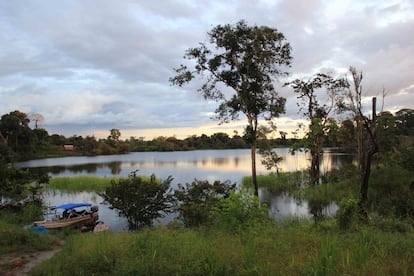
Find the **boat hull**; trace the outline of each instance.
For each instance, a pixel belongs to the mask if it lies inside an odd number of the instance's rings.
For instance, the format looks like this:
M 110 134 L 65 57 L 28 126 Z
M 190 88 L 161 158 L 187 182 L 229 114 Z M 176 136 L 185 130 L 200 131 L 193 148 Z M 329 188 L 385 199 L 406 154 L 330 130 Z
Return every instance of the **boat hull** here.
M 72 218 L 59 219 L 51 220 L 36 221 L 32 224 L 35 226 L 43 226 L 47 229 L 51 229 L 72 228 L 79 228 L 84 226 L 88 226 L 93 227 L 99 218 L 99 217 L 98 213 L 90 213 L 92 214 L 87 214 Z

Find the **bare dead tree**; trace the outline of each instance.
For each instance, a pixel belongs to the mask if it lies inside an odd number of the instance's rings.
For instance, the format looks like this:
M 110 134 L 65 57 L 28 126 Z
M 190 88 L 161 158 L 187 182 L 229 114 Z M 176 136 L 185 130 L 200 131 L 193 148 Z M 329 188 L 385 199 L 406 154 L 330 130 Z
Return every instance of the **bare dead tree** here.
M 35 122 L 35 129 L 38 129 L 39 125 L 39 123 L 43 122 L 44 120 L 44 116 L 38 113 L 37 113 L 30 115 L 30 119 Z
M 350 70 L 353 82 L 353 91 L 349 87 L 348 96 L 349 103 L 348 107 L 354 115 L 354 119 L 356 123 L 357 135 L 357 147 L 358 165 L 361 175 L 360 191 L 359 208 L 360 218 L 363 222 L 368 220 L 367 206 L 368 198 L 368 187 L 372 161 L 374 154 L 378 152 L 379 150 L 376 134 L 376 97 L 372 97 L 372 120 L 363 114 L 362 107 L 362 82 L 363 76 L 362 72 L 358 72 L 355 68 L 351 67 Z M 383 96 L 385 95 L 383 90 Z

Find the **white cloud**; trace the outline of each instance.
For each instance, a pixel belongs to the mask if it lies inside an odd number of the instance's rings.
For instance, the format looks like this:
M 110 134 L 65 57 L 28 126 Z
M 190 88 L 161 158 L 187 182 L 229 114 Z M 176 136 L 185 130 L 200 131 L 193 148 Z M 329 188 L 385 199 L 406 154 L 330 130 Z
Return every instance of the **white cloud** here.
M 206 40 L 208 31 L 217 24 L 233 24 L 244 18 L 250 24 L 267 25 L 283 32 L 292 46 L 294 61 L 291 69 L 292 77 L 304 77 L 329 68 L 343 73 L 351 64 L 364 71 L 364 90 L 368 96 L 377 95 L 384 87 L 388 92 L 384 107 L 392 111 L 403 107 L 414 108 L 413 100 L 414 42 L 410 35 L 414 27 L 414 8 L 411 0 L 357 1 L 292 0 L 264 1 L 166 1 L 114 1 L 110 0 L 90 1 L 71 0 L 63 1 L 29 1 L 0 1 L 0 113 L 4 114 L 17 109 L 29 113 L 34 112 L 44 114 L 46 130 L 67 135 L 78 134 L 104 133 L 113 127 L 127 131 L 134 130 L 173 128 L 190 135 L 203 129 L 210 130 L 209 124 L 217 125 L 209 119 L 217 104 L 205 101 L 196 91 L 200 83 L 195 82 L 183 88 L 172 87 L 167 80 L 174 74 L 173 68 L 184 62 L 182 57 L 186 49 Z M 285 124 L 298 118 L 295 94 L 284 87 L 281 92 L 287 99 Z

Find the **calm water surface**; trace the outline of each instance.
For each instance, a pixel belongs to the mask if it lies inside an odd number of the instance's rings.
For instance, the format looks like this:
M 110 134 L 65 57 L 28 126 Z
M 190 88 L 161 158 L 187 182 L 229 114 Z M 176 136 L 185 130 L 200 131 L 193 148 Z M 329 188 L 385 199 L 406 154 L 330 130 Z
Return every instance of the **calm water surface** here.
M 45 171 L 51 176 L 63 176 L 88 175 L 106 177 L 125 176 L 138 169 L 140 175 L 148 175 L 155 174 L 157 178 L 166 179 L 169 175 L 174 178 L 172 185 L 174 188 L 179 183 L 190 183 L 195 179 L 212 181 L 219 180 L 223 181 L 228 180 L 234 183 L 241 183 L 242 178 L 251 174 L 250 149 L 239 149 L 235 150 L 207 150 L 179 152 L 138 152 L 122 155 L 83 157 L 68 157 L 33 160 L 16 164 L 17 166 L 25 168 L 34 168 Z M 100 206 L 100 218 L 106 222 L 114 231 L 127 230 L 126 220 L 118 217 L 115 211 L 101 204 L 102 198 L 95 193 L 83 193 L 74 194 L 60 193 L 49 193 L 45 195 L 45 200 L 48 204 L 53 205 L 69 202 L 90 202 Z M 292 216 L 310 217 L 307 202 L 298 202 L 293 198 L 282 195 L 271 195 L 265 190 L 260 190 L 260 197 L 270 204 L 269 215 L 276 218 L 281 218 L 285 216 Z M 307 169 L 309 165 L 309 156 L 302 152 L 291 155 L 288 148 L 281 148 L 276 151 L 283 159 L 280 165 L 281 172 L 288 172 Z M 325 149 L 321 163 L 321 171 L 328 171 L 336 167 L 340 167 L 343 162 L 349 162 L 349 157 L 335 152 L 329 149 Z M 263 174 L 270 173 L 260 163 L 260 156 L 257 155 L 257 174 Z M 325 211 L 331 213 L 336 211 L 336 205 Z M 169 217 L 160 222 L 164 223 L 174 218 Z

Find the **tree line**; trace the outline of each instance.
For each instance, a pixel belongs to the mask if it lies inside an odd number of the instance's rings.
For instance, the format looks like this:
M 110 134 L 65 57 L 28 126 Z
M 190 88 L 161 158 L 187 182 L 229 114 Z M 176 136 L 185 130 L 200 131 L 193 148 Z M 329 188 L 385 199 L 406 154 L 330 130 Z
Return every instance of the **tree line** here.
M 121 131 L 115 128 L 109 131 L 107 138 L 97 138 L 89 135 L 85 137 L 78 135 L 74 135 L 70 137 L 66 137 L 60 134 L 49 134 L 47 130 L 38 126 L 37 121 L 34 128 L 30 128 L 30 123 L 35 120 L 30 118 L 27 114 L 21 111 L 16 110 L 6 114 L 2 115 L 0 119 L 0 151 L 2 160 L 7 163 L 39 158 L 52 157 L 56 157 L 68 155 L 85 155 L 89 156 L 100 155 L 122 154 L 131 152 L 142 151 L 180 151 L 214 149 L 238 149 L 249 148 L 248 140 L 245 135 L 238 135 L 236 132 L 231 138 L 228 134 L 220 132 L 210 135 L 203 134 L 199 136 L 195 135 L 190 136 L 184 139 L 179 139 L 174 136 L 162 136 L 156 137 L 151 140 L 144 140 L 144 137 L 137 138 L 132 136 L 126 139 L 121 139 Z M 292 138 L 293 139 L 286 138 L 286 135 L 281 135 L 281 138 L 269 139 L 269 142 L 274 146 L 288 146 L 293 144 L 298 139 Z M 68 149 L 64 147 L 66 145 L 74 146 Z
M 231 137 L 226 133 L 219 132 L 209 136 L 205 134 L 199 136 L 193 135 L 183 139 L 179 139 L 174 136 L 162 136 L 156 137 L 151 140 L 146 140 L 142 137 L 137 138 L 132 136 L 124 140 L 120 140 L 121 132 L 117 129 L 111 129 L 107 138 L 98 139 L 93 136 L 76 136 L 66 137 L 60 134 L 49 134 L 46 129 L 37 127 L 31 129 L 29 124 L 32 120 L 23 112 L 17 110 L 1 116 L 0 121 L 0 147 L 1 159 L 6 163 L 38 158 L 69 155 L 105 155 L 144 151 L 180 151 L 214 149 L 246 149 L 250 147 L 246 132 L 241 135 L 236 133 Z M 387 111 L 380 112 L 377 116 L 378 135 L 382 149 L 389 150 L 396 146 L 397 139 L 401 136 L 414 136 L 414 109 L 402 109 L 394 113 Z M 353 153 L 357 147 L 356 134 L 356 127 L 352 119 L 346 119 L 339 122 L 330 120 L 330 130 L 322 135 L 321 147 L 340 147 L 344 152 Z M 267 147 L 272 148 L 282 147 L 303 148 L 309 147 L 304 139 L 286 137 L 288 133 L 280 131 L 277 138 L 260 137 L 258 141 L 261 148 Z M 74 145 L 73 151 L 64 151 L 64 145 Z

